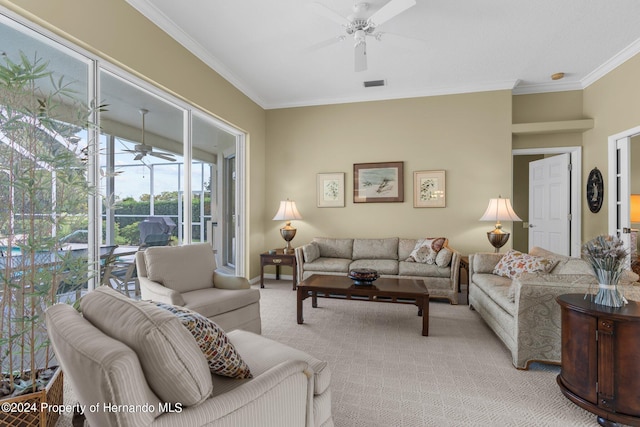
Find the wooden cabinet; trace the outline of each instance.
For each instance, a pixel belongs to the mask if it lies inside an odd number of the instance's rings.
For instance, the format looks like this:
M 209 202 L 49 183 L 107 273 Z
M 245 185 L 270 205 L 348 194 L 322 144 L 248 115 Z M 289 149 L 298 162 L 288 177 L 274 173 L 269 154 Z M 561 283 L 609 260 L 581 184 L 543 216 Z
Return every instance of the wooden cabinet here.
M 633 301 L 621 308 L 612 308 L 594 304 L 582 294 L 566 294 L 558 297 L 557 302 L 561 305 L 562 338 L 561 372 L 556 379 L 563 394 L 577 405 L 597 415 L 599 424 L 605 426 L 615 426 L 618 422 L 634 426 L 640 426 L 640 304 Z

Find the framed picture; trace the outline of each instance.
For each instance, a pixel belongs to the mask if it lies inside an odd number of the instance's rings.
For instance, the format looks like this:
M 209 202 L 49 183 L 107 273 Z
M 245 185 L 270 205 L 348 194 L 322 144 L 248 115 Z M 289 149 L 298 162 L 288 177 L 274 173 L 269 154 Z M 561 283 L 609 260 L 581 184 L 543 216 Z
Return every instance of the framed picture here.
M 403 162 L 387 162 L 385 163 L 366 163 L 354 164 L 354 203 L 391 202 L 404 202 L 404 179 Z
M 414 171 L 414 207 L 420 208 L 423 207 L 445 207 L 446 203 L 445 180 L 445 171 L 441 170 L 435 171 Z
M 345 177 L 345 173 L 317 173 L 317 207 L 345 207 L 345 192 L 344 187 Z

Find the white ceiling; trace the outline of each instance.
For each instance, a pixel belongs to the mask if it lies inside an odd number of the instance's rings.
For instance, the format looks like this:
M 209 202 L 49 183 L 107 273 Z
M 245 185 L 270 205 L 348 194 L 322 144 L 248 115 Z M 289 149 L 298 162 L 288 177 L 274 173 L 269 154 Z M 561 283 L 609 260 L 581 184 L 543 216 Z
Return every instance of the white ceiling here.
M 494 90 L 513 89 L 516 94 L 582 89 L 640 51 L 640 0 L 418 0 L 415 6 L 378 27 L 383 34 L 381 42 L 367 37 L 368 71 L 354 72 L 352 38 L 318 48 L 318 44 L 332 40 L 344 33 L 340 25 L 314 12 L 309 6 L 315 0 L 191 0 L 185 3 L 173 0 L 126 0 L 134 7 L 265 109 Z M 316 0 L 344 17 L 352 13 L 353 0 Z M 369 15 L 382 7 L 389 0 L 369 0 Z M 386 87 L 363 88 L 363 81 L 386 80 Z M 557 72 L 565 72 L 565 79 L 552 82 L 550 75 Z

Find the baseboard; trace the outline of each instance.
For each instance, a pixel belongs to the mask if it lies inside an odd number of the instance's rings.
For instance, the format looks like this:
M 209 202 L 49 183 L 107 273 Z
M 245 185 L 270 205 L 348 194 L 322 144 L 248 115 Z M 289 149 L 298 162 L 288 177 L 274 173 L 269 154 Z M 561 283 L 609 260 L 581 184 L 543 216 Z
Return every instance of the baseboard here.
M 291 283 L 293 279 L 293 275 L 281 274 L 280 277 L 279 281 L 287 281 Z M 259 284 L 260 282 L 260 277 L 258 276 L 249 280 L 250 284 L 252 285 Z M 276 275 L 272 273 L 268 273 L 270 274 L 264 274 L 264 279 L 276 280 Z

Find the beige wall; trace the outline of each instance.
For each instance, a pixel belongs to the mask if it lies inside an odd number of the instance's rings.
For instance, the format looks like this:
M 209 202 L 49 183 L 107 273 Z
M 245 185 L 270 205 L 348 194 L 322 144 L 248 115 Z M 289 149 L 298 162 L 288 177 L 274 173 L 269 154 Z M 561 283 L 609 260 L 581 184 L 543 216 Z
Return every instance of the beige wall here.
M 528 123 L 547 122 L 567 120 L 574 120 L 582 118 L 582 106 L 583 100 L 582 91 L 567 91 L 563 92 L 556 92 L 522 95 L 517 95 L 513 97 L 513 123 Z
M 586 179 L 590 170 L 595 167 L 601 170 L 605 181 L 605 196 L 602 210 L 596 214 L 591 213 L 583 200 L 583 242 L 596 236 L 608 232 L 608 209 L 609 195 L 606 189 L 608 184 L 607 138 L 612 135 L 640 125 L 640 55 L 636 55 L 625 63 L 591 85 L 584 90 L 584 115 L 595 118 L 595 125 L 593 130 L 585 132 L 583 142 L 584 149 L 583 160 L 583 179 Z
M 552 122 L 583 119 L 582 104 L 583 100 L 582 91 L 566 91 L 549 93 L 522 95 L 513 96 L 513 124 L 529 123 Z M 573 132 L 571 133 L 549 133 L 518 135 L 513 135 L 513 149 L 527 149 L 582 146 L 582 132 Z M 513 191 L 513 206 L 516 213 L 522 218 L 524 222 L 528 222 L 528 212 L 529 208 L 528 191 L 529 178 L 528 173 L 528 162 L 543 158 L 543 155 L 521 156 L 514 156 Z M 528 229 L 523 228 L 523 222 L 514 224 L 512 233 L 513 247 L 519 251 L 528 251 Z
M 249 192 L 247 196 L 249 244 L 247 249 L 250 260 L 256 260 L 264 245 L 263 219 L 264 215 L 265 133 L 265 111 L 131 7 L 124 1 L 80 0 L 59 0 L 51 1 L 29 0 L 0 1 L 1 5 L 74 42 L 84 48 L 163 88 L 249 133 L 247 147 Z M 256 262 L 252 262 L 249 278 L 259 274 Z
M 271 220 L 277 209 L 279 200 L 294 199 L 304 219 L 293 224 L 299 231 L 293 243 L 300 245 L 309 241 L 315 236 L 344 237 L 406 237 L 447 236 L 452 246 L 464 253 L 492 250 L 485 233 L 492 229 L 492 224 L 479 222 L 490 197 L 511 196 L 511 95 L 510 90 L 469 94 L 273 110 L 267 111 L 267 149 L 265 238 L 268 247 L 281 247 L 283 242 L 278 231 L 282 224 Z M 353 203 L 353 163 L 404 161 L 404 203 Z M 413 208 L 413 172 L 423 170 L 446 170 L 446 208 Z M 322 172 L 346 172 L 346 208 L 316 208 L 316 174 Z

